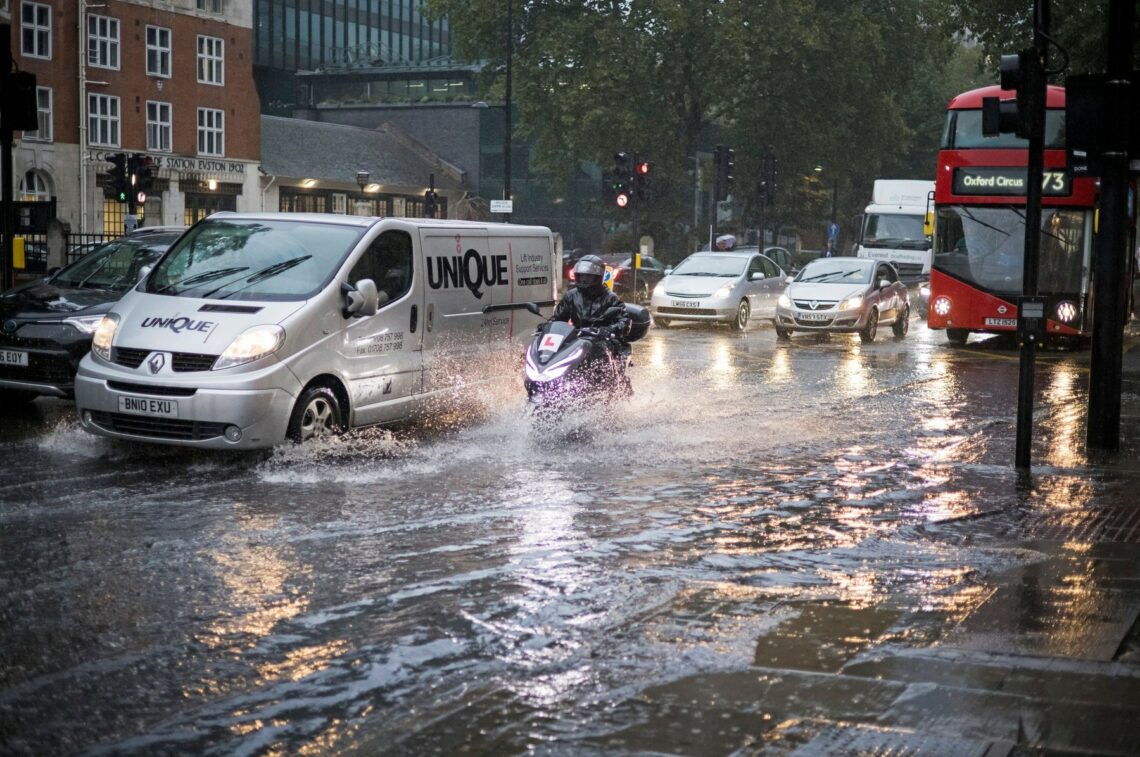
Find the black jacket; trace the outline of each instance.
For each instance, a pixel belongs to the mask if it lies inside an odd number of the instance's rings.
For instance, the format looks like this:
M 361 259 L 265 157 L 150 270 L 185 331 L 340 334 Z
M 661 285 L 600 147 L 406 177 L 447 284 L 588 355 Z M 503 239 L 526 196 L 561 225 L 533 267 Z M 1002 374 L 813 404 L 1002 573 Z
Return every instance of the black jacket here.
M 565 293 L 556 307 L 551 320 L 572 322 L 578 328 L 594 326 L 607 326 L 617 337 L 624 338 L 629 332 L 631 320 L 624 308 L 624 302 L 608 288 L 603 288 L 601 292 L 595 295 L 586 293 L 574 287 Z M 616 317 L 606 317 L 606 311 L 613 307 L 621 307 L 621 314 Z

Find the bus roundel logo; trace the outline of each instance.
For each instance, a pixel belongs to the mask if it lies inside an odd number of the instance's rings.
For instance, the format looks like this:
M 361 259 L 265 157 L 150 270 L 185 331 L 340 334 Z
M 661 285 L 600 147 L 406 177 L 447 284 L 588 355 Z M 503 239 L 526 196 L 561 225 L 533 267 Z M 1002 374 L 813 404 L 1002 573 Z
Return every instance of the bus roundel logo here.
M 997 312 L 1004 315 L 1007 311 L 1007 309 L 1005 305 L 1001 305 L 997 308 Z

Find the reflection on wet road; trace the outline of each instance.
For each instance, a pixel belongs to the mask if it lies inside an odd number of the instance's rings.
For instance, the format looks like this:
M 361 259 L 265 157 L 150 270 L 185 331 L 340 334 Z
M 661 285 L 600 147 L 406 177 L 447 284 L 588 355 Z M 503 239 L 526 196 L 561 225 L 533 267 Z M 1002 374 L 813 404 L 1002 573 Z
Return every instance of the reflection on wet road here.
M 657 330 L 636 346 L 633 401 L 586 409 L 540 434 L 521 410 L 521 380 L 486 390 L 464 423 L 366 431 L 306 447 L 237 456 L 123 445 L 83 435 L 65 403 L 47 403 L 7 420 L 2 451 L 9 471 L 0 500 L 0 751 L 39 753 L 453 753 L 670 751 L 677 735 L 648 725 L 669 720 L 670 687 L 754 669 L 836 674 L 872 644 L 920 648 L 972 631 L 968 619 L 992 635 L 1015 634 L 1018 619 L 991 602 L 991 577 L 1020 571 L 1040 582 L 1034 593 L 1014 592 L 1016 601 L 1050 602 L 1086 619 L 1103 598 L 1088 577 L 1099 568 L 1078 535 L 1043 569 L 1040 555 L 1009 547 L 1009 534 L 1079 526 L 1095 499 L 1112 495 L 1119 480 L 1109 468 L 1090 476 L 1083 450 L 1087 354 L 1046 355 L 1039 363 L 1035 482 L 1027 491 L 1012 474 L 1017 355 L 981 346 L 953 349 L 917 322 L 905 340 L 800 337 L 781 345 L 766 326 L 739 336 L 720 329 Z M 710 744 L 743 747 L 777 726 L 774 709 L 743 724 L 728 719 Z M 1070 625 L 1046 637 L 1053 648 L 1079 644 Z

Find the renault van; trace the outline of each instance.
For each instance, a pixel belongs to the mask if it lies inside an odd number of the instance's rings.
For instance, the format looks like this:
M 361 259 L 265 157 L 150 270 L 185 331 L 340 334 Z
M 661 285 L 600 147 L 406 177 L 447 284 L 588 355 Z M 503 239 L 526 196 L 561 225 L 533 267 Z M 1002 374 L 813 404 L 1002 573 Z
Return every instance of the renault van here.
M 372 218 L 325 214 L 253 214 L 217 213 L 192 227 L 116 305 L 95 328 L 91 351 L 80 364 L 74 391 L 82 427 L 95 434 L 124 439 L 207 448 L 254 448 L 408 418 L 433 395 L 488 378 L 495 368 L 489 354 L 500 348 L 517 349 L 534 329 L 535 316 L 523 310 L 528 302 L 550 309 L 555 303 L 557 270 L 553 234 L 545 227 L 424 219 Z

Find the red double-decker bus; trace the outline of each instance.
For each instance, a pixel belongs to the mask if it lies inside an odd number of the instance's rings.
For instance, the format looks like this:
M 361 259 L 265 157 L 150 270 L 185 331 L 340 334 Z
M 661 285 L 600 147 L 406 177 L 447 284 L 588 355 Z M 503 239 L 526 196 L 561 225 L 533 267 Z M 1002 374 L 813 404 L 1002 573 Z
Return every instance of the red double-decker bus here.
M 935 229 L 928 309 L 928 327 L 945 330 L 951 344 L 964 344 L 972 332 L 991 333 L 1016 330 L 1018 297 L 1022 295 L 1028 142 L 1010 133 L 988 138 L 982 134 L 982 102 L 985 97 L 1013 98 L 1015 93 L 992 86 L 966 92 L 950 101 L 938 161 L 935 189 Z M 1066 165 L 1065 136 L 1065 91 L 1062 87 L 1049 86 L 1046 101 L 1044 167 L 1037 290 L 1046 302 L 1047 332 L 1052 337 L 1080 338 L 1092 333 L 1091 292 L 1096 193 L 1095 177 L 1074 177 Z

